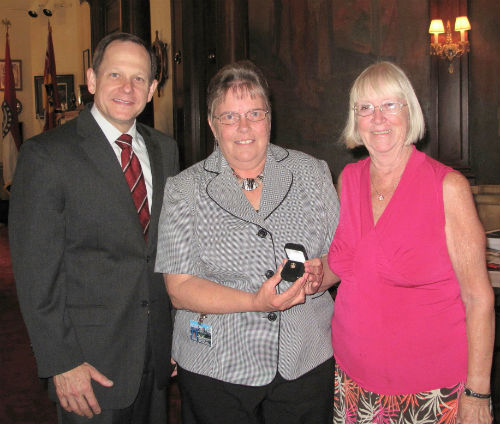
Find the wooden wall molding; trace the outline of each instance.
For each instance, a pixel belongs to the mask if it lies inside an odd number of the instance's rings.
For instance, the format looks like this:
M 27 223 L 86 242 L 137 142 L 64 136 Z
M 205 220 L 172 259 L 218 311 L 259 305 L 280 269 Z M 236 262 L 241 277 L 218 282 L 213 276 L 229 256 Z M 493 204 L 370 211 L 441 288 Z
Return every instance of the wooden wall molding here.
M 431 103 L 429 128 L 431 144 L 431 153 L 434 158 L 461 171 L 470 178 L 474 179 L 471 170 L 469 142 L 469 111 L 468 107 L 469 99 L 468 93 L 469 87 L 469 56 L 465 55 L 459 59 L 454 59 L 454 72 L 450 74 L 448 70 L 448 62 L 435 56 L 431 57 Z M 445 24 L 448 18 L 453 28 L 456 16 L 468 15 L 467 0 L 430 0 L 430 19 L 441 18 Z M 453 36 L 459 39 L 460 35 L 454 31 Z

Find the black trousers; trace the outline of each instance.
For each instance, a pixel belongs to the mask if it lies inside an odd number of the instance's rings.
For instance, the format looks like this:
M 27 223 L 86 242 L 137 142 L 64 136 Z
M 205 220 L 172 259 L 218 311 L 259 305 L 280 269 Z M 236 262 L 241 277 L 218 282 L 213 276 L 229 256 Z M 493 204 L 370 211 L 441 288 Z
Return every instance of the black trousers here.
M 178 368 L 178 382 L 181 395 L 182 424 L 321 424 L 331 424 L 333 419 L 334 364 L 333 358 L 295 380 L 286 380 L 278 374 L 270 384 L 257 387 L 227 383 Z
M 143 372 L 137 397 L 131 405 L 124 409 L 104 410 L 98 415 L 94 415 L 92 419 L 72 413 L 66 411 L 57 404 L 58 419 L 59 424 L 81 424 L 85 423 L 96 424 L 167 424 L 167 389 L 158 390 L 156 383 L 152 358 L 152 354 L 148 327 L 148 331 L 146 343 L 146 352 Z M 164 359 L 170 361 L 170 357 Z

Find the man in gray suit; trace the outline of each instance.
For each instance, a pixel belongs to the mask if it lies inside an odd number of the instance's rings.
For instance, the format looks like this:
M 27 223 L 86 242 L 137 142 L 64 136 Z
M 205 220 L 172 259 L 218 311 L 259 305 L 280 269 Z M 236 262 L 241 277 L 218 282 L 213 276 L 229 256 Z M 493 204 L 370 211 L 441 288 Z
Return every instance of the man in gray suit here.
M 140 39 L 130 34 L 116 33 L 102 39 L 94 54 L 93 67 L 87 74 L 89 91 L 94 95 L 94 103 L 81 112 L 79 117 L 52 131 L 41 134 L 26 142 L 21 150 L 12 189 L 9 224 L 9 233 L 13 266 L 21 308 L 32 343 L 40 377 L 49 379 L 49 391 L 58 404 L 59 423 L 95 422 L 100 423 L 166 423 L 166 388 L 172 368 L 170 363 L 171 329 L 170 304 L 161 275 L 154 273 L 158 222 L 166 177 L 178 173 L 178 151 L 174 141 L 158 131 L 136 122 L 136 118 L 152 98 L 156 88 L 154 56 Z

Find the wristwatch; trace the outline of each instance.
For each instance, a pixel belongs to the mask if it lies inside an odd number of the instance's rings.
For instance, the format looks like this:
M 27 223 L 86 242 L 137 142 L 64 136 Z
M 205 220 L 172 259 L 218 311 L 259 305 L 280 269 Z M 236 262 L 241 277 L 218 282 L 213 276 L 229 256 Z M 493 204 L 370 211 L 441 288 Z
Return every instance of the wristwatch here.
M 483 394 L 477 393 L 466 387 L 465 386 L 464 392 L 466 396 L 479 398 L 482 399 L 487 399 L 491 398 L 491 393 L 487 394 Z

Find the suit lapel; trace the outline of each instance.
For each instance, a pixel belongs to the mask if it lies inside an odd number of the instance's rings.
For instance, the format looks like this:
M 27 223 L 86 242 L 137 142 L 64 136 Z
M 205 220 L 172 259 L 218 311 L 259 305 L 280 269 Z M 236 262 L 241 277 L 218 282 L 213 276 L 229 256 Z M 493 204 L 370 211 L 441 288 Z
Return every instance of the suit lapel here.
M 144 140 L 147 148 L 152 178 L 152 186 L 153 188 L 150 218 L 151 223 L 148 232 L 148 244 L 152 243 L 156 246 L 157 234 L 157 224 L 161 210 L 162 204 L 163 192 L 162 194 L 163 183 L 165 180 L 162 164 L 162 153 L 157 140 L 141 125 L 137 122 L 137 128 Z
M 80 138 L 80 146 L 86 154 L 89 161 L 94 167 L 94 171 L 102 177 L 103 182 L 109 189 L 109 202 L 116 202 L 117 206 L 116 210 L 120 211 L 115 218 L 124 214 L 130 222 L 127 224 L 131 229 L 137 227 L 137 234 L 142 237 L 142 229 L 139 222 L 136 209 L 131 196 L 129 187 L 123 175 L 123 171 L 111 146 L 97 123 L 90 112 L 90 108 L 86 108 L 79 114 L 77 125 L 77 131 Z
M 270 145 L 268 151 L 266 163 L 264 171 L 264 183 L 260 206 L 260 214 L 266 219 L 277 209 L 288 195 L 293 182 L 293 173 L 281 163 L 288 155 L 288 151 L 280 147 L 274 145 Z
M 247 200 L 239 187 L 230 167 L 219 150 L 207 159 L 209 168 L 213 170 L 218 169 L 215 173 L 215 177 L 208 182 L 207 187 L 207 193 L 212 200 L 229 213 L 237 217 L 246 221 L 254 222 L 260 218 Z M 212 160 L 213 160 L 216 168 L 212 167 Z
M 264 226 L 264 220 L 270 216 L 279 206 L 287 196 L 293 181 L 293 174 L 279 162 L 288 157 L 288 152 L 284 149 L 273 145 L 269 145 L 264 173 L 264 182 L 259 212 L 257 213 L 248 201 L 238 184 L 227 161 L 219 150 L 213 153 L 204 163 L 205 170 L 214 174 L 214 178 L 210 179 L 207 185 L 207 192 L 210 198 L 222 208 L 233 215 L 243 220 Z

